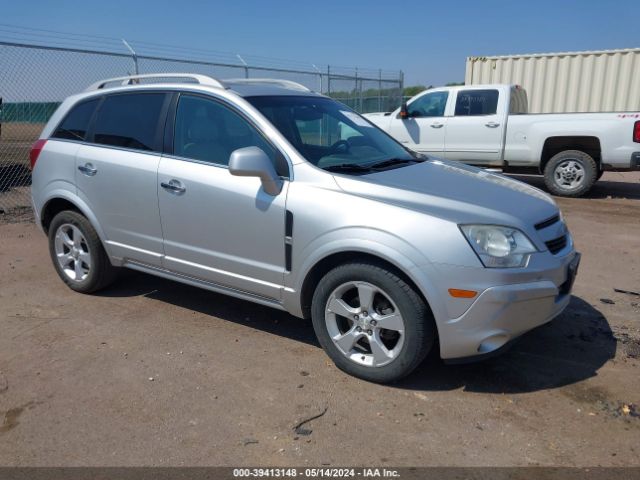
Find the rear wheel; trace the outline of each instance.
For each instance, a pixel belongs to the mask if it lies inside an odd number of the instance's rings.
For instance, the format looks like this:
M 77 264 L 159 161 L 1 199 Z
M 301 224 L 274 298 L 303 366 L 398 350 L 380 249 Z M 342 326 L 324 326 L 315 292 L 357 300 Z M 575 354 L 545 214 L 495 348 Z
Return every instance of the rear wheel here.
M 574 150 L 568 150 L 559 153 L 552 157 L 546 165 L 544 171 L 544 175 L 545 183 L 549 191 L 555 195 L 569 197 L 578 197 L 587 193 L 591 188 L 597 179 L 598 171 L 598 166 L 594 159 L 585 152 Z
M 333 269 L 320 282 L 315 292 L 312 303 L 312 320 L 316 334 L 323 348 L 338 367 L 349 374 L 374 382 L 385 383 L 400 379 L 414 370 L 427 355 L 433 346 L 436 334 L 430 310 L 417 292 L 397 275 L 376 265 L 367 263 L 351 263 Z
M 86 217 L 75 211 L 68 211 L 59 212 L 53 219 L 49 228 L 49 250 L 55 268 L 59 276 L 71 289 L 83 293 L 90 293 L 101 289 L 112 283 L 116 276 L 117 269 L 112 266 L 95 230 Z

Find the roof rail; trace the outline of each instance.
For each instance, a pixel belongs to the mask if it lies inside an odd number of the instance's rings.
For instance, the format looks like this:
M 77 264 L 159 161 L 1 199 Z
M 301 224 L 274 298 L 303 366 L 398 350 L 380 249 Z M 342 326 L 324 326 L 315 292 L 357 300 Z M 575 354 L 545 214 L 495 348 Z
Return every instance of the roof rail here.
M 160 79 L 164 78 L 173 79 L 190 79 L 201 85 L 209 86 L 219 88 L 226 88 L 224 84 L 215 78 L 204 75 L 187 73 L 159 73 L 155 74 L 143 74 L 112 78 L 99 81 L 89 86 L 85 91 L 91 91 L 103 89 L 107 84 L 112 83 L 120 82 L 120 86 L 124 86 L 139 83 L 140 80 L 149 79 Z
M 311 90 L 305 86 L 299 83 L 287 80 L 280 79 L 258 78 L 241 78 L 239 79 L 227 79 L 223 81 L 227 84 L 264 84 L 280 86 L 286 88 L 290 89 L 310 92 Z

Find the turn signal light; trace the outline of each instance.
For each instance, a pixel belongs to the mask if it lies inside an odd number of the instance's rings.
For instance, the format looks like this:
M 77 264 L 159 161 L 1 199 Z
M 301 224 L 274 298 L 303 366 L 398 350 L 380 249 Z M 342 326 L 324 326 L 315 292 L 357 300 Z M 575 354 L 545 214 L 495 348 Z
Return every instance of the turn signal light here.
M 477 292 L 475 291 L 459 289 L 450 288 L 448 291 L 451 296 L 455 298 L 474 298 L 477 294 Z

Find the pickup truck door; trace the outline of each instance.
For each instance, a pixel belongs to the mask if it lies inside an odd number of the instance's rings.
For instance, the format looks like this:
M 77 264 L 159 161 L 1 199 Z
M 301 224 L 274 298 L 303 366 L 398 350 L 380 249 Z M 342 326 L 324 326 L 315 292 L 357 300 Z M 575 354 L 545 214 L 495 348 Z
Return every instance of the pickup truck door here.
M 472 164 L 488 166 L 502 166 L 502 153 L 506 115 L 497 113 L 507 111 L 504 103 L 508 100 L 500 97 L 498 89 L 471 89 L 460 89 L 457 93 L 453 115 L 447 118 L 445 148 L 445 155 L 447 159 L 460 161 Z
M 394 112 L 395 117 L 392 121 L 389 133 L 395 138 L 408 147 L 419 152 L 442 156 L 444 152 L 446 126 L 447 120 L 444 114 L 449 92 L 445 91 L 431 91 L 413 99 L 407 106 L 409 117 L 405 119 L 400 118 L 398 112 Z

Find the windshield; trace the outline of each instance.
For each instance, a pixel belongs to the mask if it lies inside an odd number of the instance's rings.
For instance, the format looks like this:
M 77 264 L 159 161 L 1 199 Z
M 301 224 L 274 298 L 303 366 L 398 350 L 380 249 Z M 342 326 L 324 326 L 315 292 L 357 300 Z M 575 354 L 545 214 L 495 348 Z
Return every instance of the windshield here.
M 327 98 L 304 96 L 261 96 L 245 98 L 268 119 L 309 162 L 323 169 L 350 171 L 354 173 L 366 173 L 371 166 L 382 165 L 387 167 L 393 164 L 399 165 L 420 160 L 394 140 L 345 105 Z

